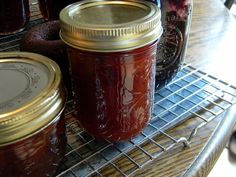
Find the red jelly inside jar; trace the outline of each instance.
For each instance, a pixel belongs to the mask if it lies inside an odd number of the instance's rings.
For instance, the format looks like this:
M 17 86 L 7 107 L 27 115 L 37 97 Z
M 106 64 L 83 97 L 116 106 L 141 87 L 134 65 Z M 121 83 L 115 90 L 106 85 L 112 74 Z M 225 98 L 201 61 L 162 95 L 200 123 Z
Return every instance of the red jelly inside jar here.
M 30 17 L 29 2 L 28 0 L 1 0 L 0 3 L 0 35 L 5 35 L 15 33 L 23 30 L 26 25 L 28 22 Z
M 64 8 L 60 14 L 61 26 L 61 38 L 68 46 L 68 57 L 70 61 L 72 83 L 74 94 L 75 107 L 78 119 L 82 127 L 90 134 L 98 139 L 106 139 L 110 141 L 115 141 L 126 140 L 138 134 L 147 124 L 151 117 L 154 91 L 154 84 L 157 42 L 162 32 L 162 28 L 160 22 L 160 11 L 154 4 L 143 1 L 100 1 L 93 0 L 79 3 Z
M 105 53 L 87 52 L 72 48 L 68 49 L 69 56 L 71 63 L 71 71 L 75 96 L 76 109 L 78 113 L 78 117 L 81 124 L 89 133 L 99 139 L 109 139 L 114 141 L 127 139 L 136 135 L 146 126 L 151 116 L 153 100 L 153 94 L 155 70 L 156 42 L 152 44 L 135 50 L 123 52 Z
M 65 127 L 64 117 L 60 117 L 60 119 L 53 124 L 48 127 L 40 132 L 28 138 L 6 146 L 0 147 L 0 177 L 10 177 L 19 176 L 23 177 L 28 176 L 36 177 L 49 176 L 53 176 L 55 173 L 65 153 L 66 144 L 66 140 Z

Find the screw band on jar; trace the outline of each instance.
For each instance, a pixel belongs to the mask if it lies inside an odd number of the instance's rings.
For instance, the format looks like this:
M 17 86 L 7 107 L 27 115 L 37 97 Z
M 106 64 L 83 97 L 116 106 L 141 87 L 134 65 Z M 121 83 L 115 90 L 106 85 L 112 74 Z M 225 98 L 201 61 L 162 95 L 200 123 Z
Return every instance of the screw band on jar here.
M 24 52 L 4 52 L 0 54 L 0 75 L 1 81 L 4 85 L 1 88 L 0 115 L 0 133 L 1 137 L 0 142 L 0 146 L 17 141 L 31 135 L 46 126 L 64 109 L 66 96 L 65 95 L 64 88 L 61 84 L 61 73 L 57 64 L 51 60 L 41 55 Z
M 54 176 L 57 169 L 65 153 L 66 143 L 67 139 L 65 129 L 64 111 L 66 99 L 65 91 L 61 81 L 61 73 L 58 65 L 48 58 L 38 54 L 23 52 L 1 52 L 0 57 L 0 130 L 0 176 L 25 176 L 30 174 L 30 176 Z
M 157 8 L 155 4 L 142 1 L 134 1 L 130 0 L 126 1 L 111 1 L 107 0 L 99 1 L 93 0 L 95 1 L 85 1 L 72 4 L 63 9 L 60 14 L 61 31 L 60 34 L 62 40 L 67 44 L 75 48 L 91 51 L 109 52 L 131 50 L 150 44 L 160 37 L 162 33 L 161 18 L 161 11 Z M 114 20 L 113 16 L 117 16 L 118 17 Z M 134 12 L 136 13 L 129 13 Z

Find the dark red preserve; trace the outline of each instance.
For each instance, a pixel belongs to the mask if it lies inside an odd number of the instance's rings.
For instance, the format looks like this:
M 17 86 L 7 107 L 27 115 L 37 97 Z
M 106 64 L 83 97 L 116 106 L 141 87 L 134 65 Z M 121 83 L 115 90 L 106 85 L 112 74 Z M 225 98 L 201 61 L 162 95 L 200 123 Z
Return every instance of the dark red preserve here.
M 160 11 L 154 4 L 142 1 L 96 1 L 95 0 L 78 3 L 63 9 L 60 15 L 61 25 L 61 37 L 64 42 L 68 44 L 68 56 L 70 61 L 72 81 L 74 92 L 74 96 L 75 106 L 79 121 L 81 125 L 85 130 L 96 138 L 101 139 L 106 139 L 112 141 L 126 140 L 138 134 L 147 124 L 151 117 L 153 102 L 155 73 L 156 53 L 157 42 L 162 32 L 160 20 Z
M 23 30 L 28 22 L 30 17 L 29 2 L 28 0 L 1 0 L 0 3 L 0 35 L 5 35 L 15 33 Z
M 65 7 L 68 5 L 78 1 L 79 0 L 38 0 L 39 4 L 39 7 L 44 19 L 44 20 L 48 21 L 53 20 L 58 20 L 60 11 Z
M 4 146 L 0 147 L 0 177 L 16 177 L 18 176 L 23 177 L 30 176 L 34 177 L 53 176 L 55 173 L 65 153 L 66 138 L 64 117 L 59 117 L 56 121 L 48 127 L 33 135 L 27 138 L 11 144 Z
M 81 124 L 88 132 L 98 138 L 117 140 L 127 139 L 136 135 L 146 126 L 151 116 L 153 100 L 153 92 L 155 68 L 155 63 L 156 42 L 152 44 L 135 50 L 124 52 L 102 53 L 79 51 L 73 48 L 68 49 L 69 56 L 71 63 L 71 71 L 75 95 L 75 101 L 78 112 L 78 117 Z
M 0 98 L 1 96 L 0 105 L 0 177 L 13 177 L 17 176 L 22 177 L 30 176 L 35 177 L 53 176 L 65 153 L 66 142 L 65 123 L 63 112 L 65 105 L 65 101 L 66 95 L 61 80 L 61 73 L 57 64 L 51 60 L 43 56 L 37 54 L 20 52 L 3 53 L 0 54 Z

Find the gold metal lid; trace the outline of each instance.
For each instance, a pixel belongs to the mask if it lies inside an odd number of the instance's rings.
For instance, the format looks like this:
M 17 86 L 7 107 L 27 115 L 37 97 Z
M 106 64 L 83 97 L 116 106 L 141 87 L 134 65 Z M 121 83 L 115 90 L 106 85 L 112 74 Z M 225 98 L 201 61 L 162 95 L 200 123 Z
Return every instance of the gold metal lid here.
M 0 138 L 0 146 L 11 143 L 36 133 L 47 126 L 56 119 L 65 106 L 65 93 L 61 83 L 61 73 L 57 64 L 48 58 L 41 55 L 24 52 L 2 52 L 0 55 Z
M 84 50 L 105 52 L 122 51 L 129 50 L 141 47 L 151 43 L 160 38 L 163 30 L 161 24 L 161 10 L 153 3 L 136 0 L 128 0 L 124 1 L 120 0 L 86 0 L 88 1 L 83 1 L 72 4 L 64 8 L 60 13 L 60 19 L 61 27 L 60 36 L 63 41 L 72 47 Z

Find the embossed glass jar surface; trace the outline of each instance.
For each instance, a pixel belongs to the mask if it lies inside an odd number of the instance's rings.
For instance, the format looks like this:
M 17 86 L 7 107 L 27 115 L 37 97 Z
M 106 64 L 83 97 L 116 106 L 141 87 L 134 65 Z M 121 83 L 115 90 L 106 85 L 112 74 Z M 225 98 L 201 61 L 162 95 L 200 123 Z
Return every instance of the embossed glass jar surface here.
M 162 18 L 162 24 L 164 31 L 159 43 L 157 50 L 156 77 L 156 89 L 160 89 L 165 86 L 175 77 L 177 73 L 181 68 L 184 62 L 185 54 L 186 54 L 188 38 L 190 30 L 191 20 L 192 16 L 193 0 L 161 0 Z
M 1 53 L 0 56 L 0 135 L 0 176 L 3 177 L 22 176 L 20 177 L 29 176 L 39 177 L 46 176 L 52 176 L 61 160 L 64 154 L 66 145 L 65 124 L 63 117 L 63 112 L 65 104 L 65 93 L 61 81 L 61 74 L 59 68 L 55 62 L 47 58 L 37 54 L 18 52 L 12 52 L 10 53 Z
M 61 38 L 68 46 L 68 54 L 71 66 L 72 83 L 75 95 L 74 94 L 75 107 L 78 114 L 78 119 L 87 132 L 99 139 L 106 139 L 113 141 L 126 140 L 136 135 L 143 129 L 150 119 L 152 110 L 154 90 L 156 51 L 157 43 L 162 31 L 160 20 L 160 11 L 155 4 L 142 1 L 96 1 L 92 0 L 70 5 L 61 11 L 60 17 L 61 23 Z

